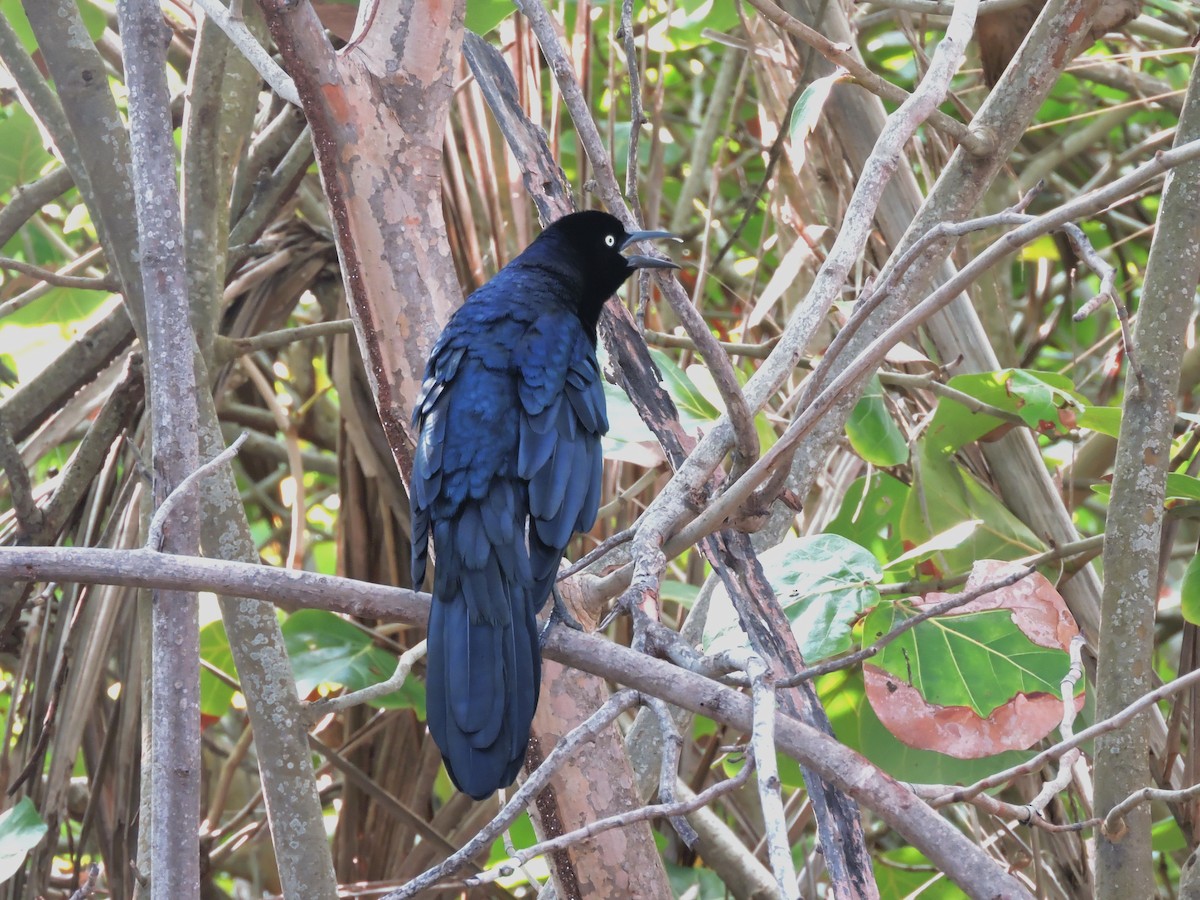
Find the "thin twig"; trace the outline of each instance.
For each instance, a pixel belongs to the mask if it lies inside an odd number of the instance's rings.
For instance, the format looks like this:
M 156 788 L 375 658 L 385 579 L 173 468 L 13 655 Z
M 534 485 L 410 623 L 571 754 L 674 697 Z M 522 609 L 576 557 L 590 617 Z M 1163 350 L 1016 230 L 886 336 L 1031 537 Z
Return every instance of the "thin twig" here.
M 641 702 L 641 694 L 633 690 L 622 690 L 615 694 L 587 719 L 559 741 L 544 761 L 525 781 L 495 817 L 457 852 L 396 890 L 385 895 L 381 900 L 401 900 L 414 896 L 462 868 L 479 852 L 490 845 L 528 806 L 547 784 L 553 773 L 579 745 L 591 740 L 621 714 Z
M 1044 552 L 1012 561 L 1016 563 L 1034 567 L 1040 566 L 1047 562 L 1069 559 L 1074 556 L 1094 556 L 1103 549 L 1104 534 L 1092 536 L 1068 543 L 1057 545 Z M 969 577 L 969 573 L 962 573 L 935 579 L 915 579 L 908 581 L 878 586 L 881 594 L 899 594 L 908 595 L 942 591 L 965 584 Z
M 352 319 L 338 319 L 333 321 L 321 322 L 287 328 L 261 334 L 246 338 L 228 338 L 218 335 L 215 347 L 219 360 L 223 361 L 261 351 L 278 349 L 297 342 L 329 336 L 353 333 L 354 326 Z
M 658 794 L 661 804 L 672 805 L 677 802 L 675 791 L 679 778 L 679 766 L 683 745 L 683 740 L 668 706 L 665 702 L 658 698 L 646 696 L 643 701 L 652 711 L 659 724 L 662 749 Z M 688 848 L 695 851 L 699 843 L 699 835 L 682 814 L 667 817 L 679 837 Z
M 620 36 L 623 42 L 629 76 L 630 96 L 630 130 L 628 144 L 625 195 L 638 222 L 645 222 L 637 190 L 638 184 L 638 152 L 641 127 L 645 122 L 641 92 L 641 82 L 633 22 L 633 0 L 622 0 Z
M 1032 816 L 1028 805 L 1006 802 L 986 793 L 981 793 L 964 801 L 982 812 L 1000 819 L 1049 832 L 1078 832 L 1100 824 L 1100 818 L 1090 818 L 1079 822 L 1061 823 L 1053 823 L 1040 816 Z M 954 790 L 953 786 L 941 784 L 909 784 L 905 785 L 917 796 L 928 802 L 941 796 L 948 791 Z
M 50 293 L 55 285 L 43 280 L 12 298 L 0 304 L 0 320 L 22 309 Z M 56 273 L 58 277 L 69 276 L 92 265 L 103 256 L 104 246 L 98 245 L 62 266 Z M 117 290 L 117 286 L 110 289 Z M 119 285 L 119 280 L 114 283 Z
M 20 452 L 12 438 L 11 433 L 0 411 L 0 467 L 8 477 L 10 498 L 19 528 L 25 535 L 32 535 L 40 531 L 44 518 L 43 512 L 36 502 L 31 479 Z
M 873 5 L 925 15 L 945 17 L 952 15 L 954 8 L 953 3 L 946 0 L 872 0 Z M 979 6 L 979 14 L 981 15 L 1013 10 L 1028 4 L 1029 0 L 982 0 Z
M 750 680 L 753 712 L 751 739 L 754 759 L 758 769 L 757 783 L 764 823 L 764 834 L 768 849 L 768 857 L 782 897 L 786 900 L 801 900 L 789 841 L 786 816 L 783 805 L 774 735 L 776 692 L 766 661 L 755 654 L 747 653 L 744 660 L 744 669 Z
M 1103 820 L 1101 827 L 1102 832 L 1114 840 L 1119 839 L 1126 827 L 1123 820 L 1125 815 L 1140 804 L 1155 801 L 1174 804 L 1200 797 L 1200 783 L 1178 790 L 1169 790 L 1147 787 L 1135 792 L 1115 806 Z
M 963 406 L 972 413 L 986 415 L 1020 427 L 1028 427 L 1026 421 L 1018 414 L 981 401 L 971 395 L 956 389 L 938 380 L 933 372 L 920 375 L 894 372 L 879 371 L 878 376 L 881 382 L 885 385 L 913 390 L 926 390 L 938 397 L 950 399 Z
M 1111 717 L 1105 719 L 1041 752 L 1025 762 L 986 777 L 968 786 L 958 788 L 932 800 L 931 805 L 937 808 L 953 803 L 967 801 L 984 791 L 1004 784 L 1016 777 L 1036 771 L 1049 761 L 1057 758 L 1068 750 L 1081 745 L 1097 736 L 1114 730 L 1124 725 L 1136 716 L 1165 698 L 1200 682 L 1200 669 L 1196 669 L 1142 696 Z
M 1082 651 L 1084 640 L 1082 634 L 1076 634 L 1069 644 L 1070 665 L 1060 684 L 1063 707 L 1063 715 L 1059 732 L 1064 741 L 1073 738 L 1073 725 L 1077 711 L 1074 687 L 1083 675 Z M 1074 776 L 1075 765 L 1082 759 L 1082 752 L 1077 746 L 1067 751 L 1059 761 L 1059 769 L 1054 778 L 1047 781 L 1037 795 L 1027 805 L 1028 817 L 1040 819 L 1051 800 L 1069 786 Z
M 199 481 L 220 465 L 232 459 L 249 436 L 247 432 L 243 432 L 232 444 L 209 461 L 201 465 L 184 479 L 179 484 L 164 500 L 156 511 L 148 529 L 146 547 L 157 552 L 161 546 L 164 526 L 168 516 L 173 509 Z
M 833 65 L 843 68 L 865 89 L 890 102 L 902 104 L 912 96 L 908 92 L 871 71 L 851 48 L 836 43 L 786 12 L 770 0 L 749 0 L 750 4 L 766 19 L 814 49 Z M 929 125 L 948 135 L 974 156 L 987 156 L 994 152 L 995 140 L 985 132 L 974 130 L 936 109 L 928 118 Z
M 1095 311 L 1106 300 L 1111 301 L 1117 314 L 1122 336 L 1122 341 L 1130 368 L 1134 374 L 1139 388 L 1144 392 L 1147 386 L 1141 367 L 1137 363 L 1127 308 L 1120 298 L 1115 287 L 1116 269 L 1101 257 L 1083 231 L 1073 223 L 1066 223 L 1062 228 L 1076 253 L 1100 279 L 1100 291 L 1073 315 L 1073 321 L 1080 322 Z
M 750 358 L 763 359 L 769 356 L 778 341 L 777 336 L 765 342 L 753 344 L 722 341 L 717 344 L 730 355 Z M 647 343 L 658 346 L 697 351 L 696 343 L 690 337 L 645 329 L 642 333 Z
M 84 881 L 80 886 L 71 896 L 70 900 L 86 900 L 86 898 L 91 897 L 97 885 L 100 871 L 100 864 L 93 862 L 88 866 L 87 875 Z
M 98 277 L 73 276 L 15 259 L 0 257 L 0 269 L 9 269 L 35 278 L 50 285 L 71 288 L 114 292 L 119 289 L 119 280 L 112 274 Z
M 754 768 L 753 761 L 747 760 L 740 772 L 732 778 L 713 785 L 689 799 L 670 804 L 661 804 L 642 807 L 595 822 L 522 851 L 513 860 L 513 865 L 521 865 L 536 857 L 557 851 L 608 830 L 658 818 L 684 815 L 706 806 L 719 797 L 744 786 Z M 477 876 L 466 879 L 464 884 L 469 887 L 478 886 L 512 874 L 512 868 L 503 864 Z M 381 900 L 392 900 L 393 895 L 389 894 Z
M 399 690 L 407 679 L 414 664 L 426 655 L 426 641 L 422 640 L 400 656 L 393 674 L 386 680 L 349 693 L 314 701 L 305 705 L 310 721 L 314 723 L 325 716 L 353 706 L 363 704 Z
M 301 569 L 303 566 L 307 520 L 303 461 L 295 424 L 276 396 L 273 384 L 267 378 L 253 359 L 242 358 L 240 367 L 254 386 L 273 418 L 278 432 L 282 437 L 287 454 L 288 469 L 294 486 L 289 510 L 290 516 L 289 541 L 285 564 L 288 569 Z
M 260 75 L 280 97 L 295 106 L 300 107 L 301 103 L 295 84 L 285 71 L 279 66 L 248 29 L 241 17 L 232 15 L 218 0 L 195 0 L 205 13 L 227 36 Z
M 511 829 L 506 829 L 502 836 L 503 844 L 510 858 L 515 858 L 519 852 L 515 846 L 512 836 Z M 534 885 L 539 883 L 536 877 L 526 868 L 524 863 L 518 862 L 516 866 L 526 880 L 527 884 Z M 501 804 L 505 803 L 505 792 L 502 788 L 499 794 Z
M 559 571 L 556 580 L 561 581 L 581 571 L 616 547 L 629 541 L 634 537 L 636 530 L 633 526 L 622 530 L 611 535 L 570 565 L 565 567 Z

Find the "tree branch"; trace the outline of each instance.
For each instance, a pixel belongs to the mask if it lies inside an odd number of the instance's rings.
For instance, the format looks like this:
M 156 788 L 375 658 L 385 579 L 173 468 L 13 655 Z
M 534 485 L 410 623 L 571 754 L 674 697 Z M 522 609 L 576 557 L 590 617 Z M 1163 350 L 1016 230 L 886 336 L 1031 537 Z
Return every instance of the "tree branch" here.
M 428 595 L 325 575 L 193 557 L 177 557 L 148 550 L 113 551 L 97 549 L 0 547 L 0 576 L 21 580 L 75 581 L 202 590 L 246 596 L 293 606 L 327 609 L 349 615 L 424 625 L 428 614 Z M 889 777 L 827 735 L 788 716 L 776 716 L 776 739 L 778 747 L 869 807 L 967 892 L 1005 898 L 1030 896 L 1019 881 L 999 868 L 974 842 Z M 751 699 L 711 680 L 598 637 L 560 628 L 549 633 L 544 656 L 652 695 L 748 734 L 752 729 Z M 1200 682 L 1200 669 L 1190 676 Z

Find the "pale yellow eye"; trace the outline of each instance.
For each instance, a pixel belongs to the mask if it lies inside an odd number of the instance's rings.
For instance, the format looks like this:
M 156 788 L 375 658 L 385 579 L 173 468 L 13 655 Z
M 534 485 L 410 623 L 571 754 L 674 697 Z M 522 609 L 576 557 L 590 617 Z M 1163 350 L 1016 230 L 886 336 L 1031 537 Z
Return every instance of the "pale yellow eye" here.
M 608 247 L 614 247 L 616 242 L 615 236 L 610 234 L 605 236 L 605 242 Z

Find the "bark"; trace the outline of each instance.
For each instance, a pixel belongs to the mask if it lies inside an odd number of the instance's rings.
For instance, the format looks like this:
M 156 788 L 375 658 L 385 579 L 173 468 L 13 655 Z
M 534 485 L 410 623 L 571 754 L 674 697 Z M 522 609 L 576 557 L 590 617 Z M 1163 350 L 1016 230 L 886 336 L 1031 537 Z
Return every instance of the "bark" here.
M 1103 597 L 1097 684 L 1097 717 L 1106 718 L 1154 687 L 1154 624 L 1156 615 L 1166 475 L 1170 458 L 1184 339 L 1193 308 L 1200 267 L 1200 163 L 1188 163 L 1171 172 L 1165 185 L 1138 311 L 1134 342 L 1144 382 L 1128 374 L 1105 533 Z M 1151 855 L 1150 808 L 1145 804 L 1126 815 L 1118 831 L 1097 835 L 1097 898 L 1105 900 L 1153 895 L 1154 885 Z M 1149 716 L 1140 716 L 1125 728 L 1097 739 L 1095 759 L 1096 812 L 1103 816 L 1124 798 L 1152 783 L 1148 763 Z M 1200 136 L 1200 69 L 1194 68 L 1175 139 L 1175 146 Z
M 175 171 L 175 151 L 165 68 L 169 32 L 154 0 L 121 0 L 118 6 L 128 89 L 133 186 L 137 217 L 139 259 L 146 307 L 147 368 L 153 437 L 153 487 L 156 512 L 198 465 L 198 417 L 193 366 L 194 340 L 188 322 L 183 233 Z M 150 860 L 151 896 L 156 900 L 198 898 L 200 893 L 199 828 L 201 786 L 198 603 L 196 592 L 157 590 L 152 595 L 151 770 L 147 785 L 151 793 Z M 161 546 L 170 553 L 195 554 L 199 543 L 198 505 L 190 492 L 178 499 L 163 525 Z
M 335 54 L 310 3 L 261 0 L 271 33 L 297 86 L 313 136 L 322 180 L 332 213 L 343 277 L 361 350 L 389 445 L 403 473 L 410 469 L 412 443 L 408 421 L 423 376 L 424 364 L 437 334 L 461 298 L 441 208 L 441 161 L 445 121 L 453 89 L 452 78 L 462 36 L 464 1 L 374 3 L 359 11 L 360 29 L 345 48 Z

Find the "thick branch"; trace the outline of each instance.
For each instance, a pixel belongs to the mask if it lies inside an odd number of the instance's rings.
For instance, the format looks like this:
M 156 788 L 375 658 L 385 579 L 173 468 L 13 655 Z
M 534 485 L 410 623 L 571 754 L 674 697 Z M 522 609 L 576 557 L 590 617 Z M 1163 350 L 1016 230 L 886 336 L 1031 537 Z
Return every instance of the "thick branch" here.
M 198 414 L 193 363 L 194 342 L 189 323 L 182 223 L 175 171 L 175 148 L 165 68 L 168 31 L 155 0 L 120 0 L 118 5 L 129 99 L 130 138 L 140 266 L 146 309 L 147 363 L 153 435 L 154 501 L 160 507 L 198 466 Z M 198 599 L 194 591 L 155 591 L 152 599 L 151 724 L 151 833 L 152 897 L 175 900 L 199 897 L 200 731 Z M 182 496 L 171 521 L 163 530 L 162 547 L 170 553 L 190 554 L 199 550 L 199 506 L 194 496 Z
M 1171 453 L 1176 400 L 1184 342 L 1200 275 L 1200 162 L 1191 162 L 1172 173 L 1165 186 L 1134 332 L 1144 383 L 1127 382 L 1106 530 L 1096 715 L 1107 717 L 1150 689 L 1154 678 L 1154 629 L 1166 475 Z M 1130 828 L 1121 835 L 1103 834 L 1097 839 L 1097 890 L 1101 900 L 1150 895 L 1153 891 L 1149 810 L 1140 807 L 1126 815 Z M 1096 742 L 1096 814 L 1106 816 L 1115 805 L 1150 781 L 1148 766 L 1148 717 L 1142 717 L 1128 727 Z M 1194 67 L 1174 145 L 1200 138 L 1200 68 Z
M 147 550 L 115 551 L 93 549 L 0 547 L 0 576 L 23 580 L 75 581 L 180 588 L 237 594 L 295 606 L 328 609 L 346 614 L 423 625 L 428 615 L 428 595 L 330 576 L 191 557 L 176 557 Z M 871 809 L 972 896 L 1024 898 L 1030 896 L 1020 882 L 999 868 L 974 842 L 902 786 L 832 738 L 787 716 L 776 719 L 776 741 L 780 748 Z M 748 734 L 752 726 L 751 698 L 708 679 L 598 637 L 560 628 L 550 632 L 544 656 L 650 694 Z

